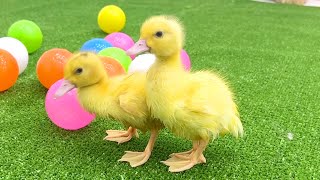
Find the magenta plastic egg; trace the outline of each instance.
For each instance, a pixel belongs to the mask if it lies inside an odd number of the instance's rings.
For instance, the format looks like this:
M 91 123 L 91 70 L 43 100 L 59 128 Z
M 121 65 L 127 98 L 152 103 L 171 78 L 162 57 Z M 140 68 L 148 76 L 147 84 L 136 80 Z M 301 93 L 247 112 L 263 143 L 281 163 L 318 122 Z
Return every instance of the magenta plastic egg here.
M 134 42 L 132 38 L 128 35 L 124 33 L 120 32 L 114 32 L 116 33 L 112 33 L 106 36 L 105 39 L 113 45 L 113 47 L 117 47 L 122 49 L 126 51 L 127 50 L 134 45 Z M 135 56 L 130 56 L 132 60 Z
M 77 130 L 82 128 L 90 124 L 95 117 L 95 115 L 91 114 L 83 109 L 77 99 L 77 90 L 75 89 L 67 93 L 63 96 L 56 99 L 54 97 L 55 93 L 60 86 L 63 80 L 59 80 L 50 87 L 47 93 L 45 101 L 45 108 L 48 116 L 54 124 L 61 128 L 68 130 Z
M 181 54 L 180 54 L 182 62 L 184 66 L 185 70 L 190 71 L 191 65 L 190 59 L 187 53 L 183 48 L 181 51 Z

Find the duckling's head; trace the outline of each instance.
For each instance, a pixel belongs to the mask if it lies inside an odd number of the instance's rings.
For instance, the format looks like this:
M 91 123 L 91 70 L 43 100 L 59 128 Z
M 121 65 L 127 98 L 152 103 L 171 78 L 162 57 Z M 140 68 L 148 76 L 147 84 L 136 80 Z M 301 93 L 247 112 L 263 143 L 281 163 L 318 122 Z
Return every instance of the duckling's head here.
M 81 88 L 90 86 L 98 83 L 102 80 L 107 77 L 107 75 L 103 65 L 100 59 L 96 54 L 88 52 L 82 52 L 74 54 L 70 59 L 69 59 L 64 68 L 64 80 L 62 84 L 58 90 L 56 92 L 56 97 L 58 97 L 62 96 L 68 92 L 75 88 Z
M 144 52 L 150 52 L 154 54 L 158 57 L 169 57 L 175 54 L 179 53 L 183 46 L 184 42 L 184 30 L 182 25 L 178 19 L 173 16 L 168 16 L 162 15 L 160 16 L 155 16 L 151 17 L 145 21 L 141 27 L 140 32 L 140 40 L 131 48 L 126 53 L 130 55 L 137 54 Z

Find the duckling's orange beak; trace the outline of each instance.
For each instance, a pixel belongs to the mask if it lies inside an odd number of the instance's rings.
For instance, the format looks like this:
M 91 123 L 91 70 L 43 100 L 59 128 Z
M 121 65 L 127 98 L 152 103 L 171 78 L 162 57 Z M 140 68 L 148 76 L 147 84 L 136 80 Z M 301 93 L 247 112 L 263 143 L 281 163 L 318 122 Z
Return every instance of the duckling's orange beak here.
M 55 92 L 54 97 L 57 98 L 58 98 L 64 95 L 75 88 L 77 87 L 70 82 L 71 81 L 65 80 L 64 80 L 58 90 Z
M 135 43 L 131 48 L 126 51 L 127 55 L 130 55 L 128 56 L 139 54 L 150 50 L 150 49 L 147 45 L 146 41 L 141 39 Z

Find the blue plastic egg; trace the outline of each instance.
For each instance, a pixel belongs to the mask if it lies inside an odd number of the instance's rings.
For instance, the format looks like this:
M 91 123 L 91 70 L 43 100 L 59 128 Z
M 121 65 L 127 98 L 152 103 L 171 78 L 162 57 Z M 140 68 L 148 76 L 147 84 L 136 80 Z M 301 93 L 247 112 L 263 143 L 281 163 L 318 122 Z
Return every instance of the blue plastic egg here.
M 100 38 L 95 38 L 93 39 L 92 39 L 84 43 L 80 50 L 81 51 L 88 51 L 92 52 L 97 53 L 103 49 L 110 47 L 112 47 L 112 44 L 105 40 L 106 39 Z

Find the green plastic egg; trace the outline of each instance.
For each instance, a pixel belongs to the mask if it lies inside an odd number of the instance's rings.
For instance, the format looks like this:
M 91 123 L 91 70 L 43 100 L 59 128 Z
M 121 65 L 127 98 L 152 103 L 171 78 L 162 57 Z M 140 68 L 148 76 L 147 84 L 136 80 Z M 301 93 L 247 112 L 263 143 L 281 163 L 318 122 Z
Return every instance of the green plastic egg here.
M 126 71 L 127 73 L 128 69 L 128 68 L 132 61 L 130 57 L 130 56 L 127 55 L 125 51 L 119 48 L 114 47 L 110 47 L 102 50 L 98 53 L 99 55 L 113 58 L 119 62 L 123 67 Z
M 34 52 L 41 47 L 43 39 L 43 35 L 38 25 L 31 21 L 27 20 L 20 20 L 11 25 L 8 31 L 8 36 L 17 39 L 23 43 L 27 49 L 27 50 L 29 54 Z

